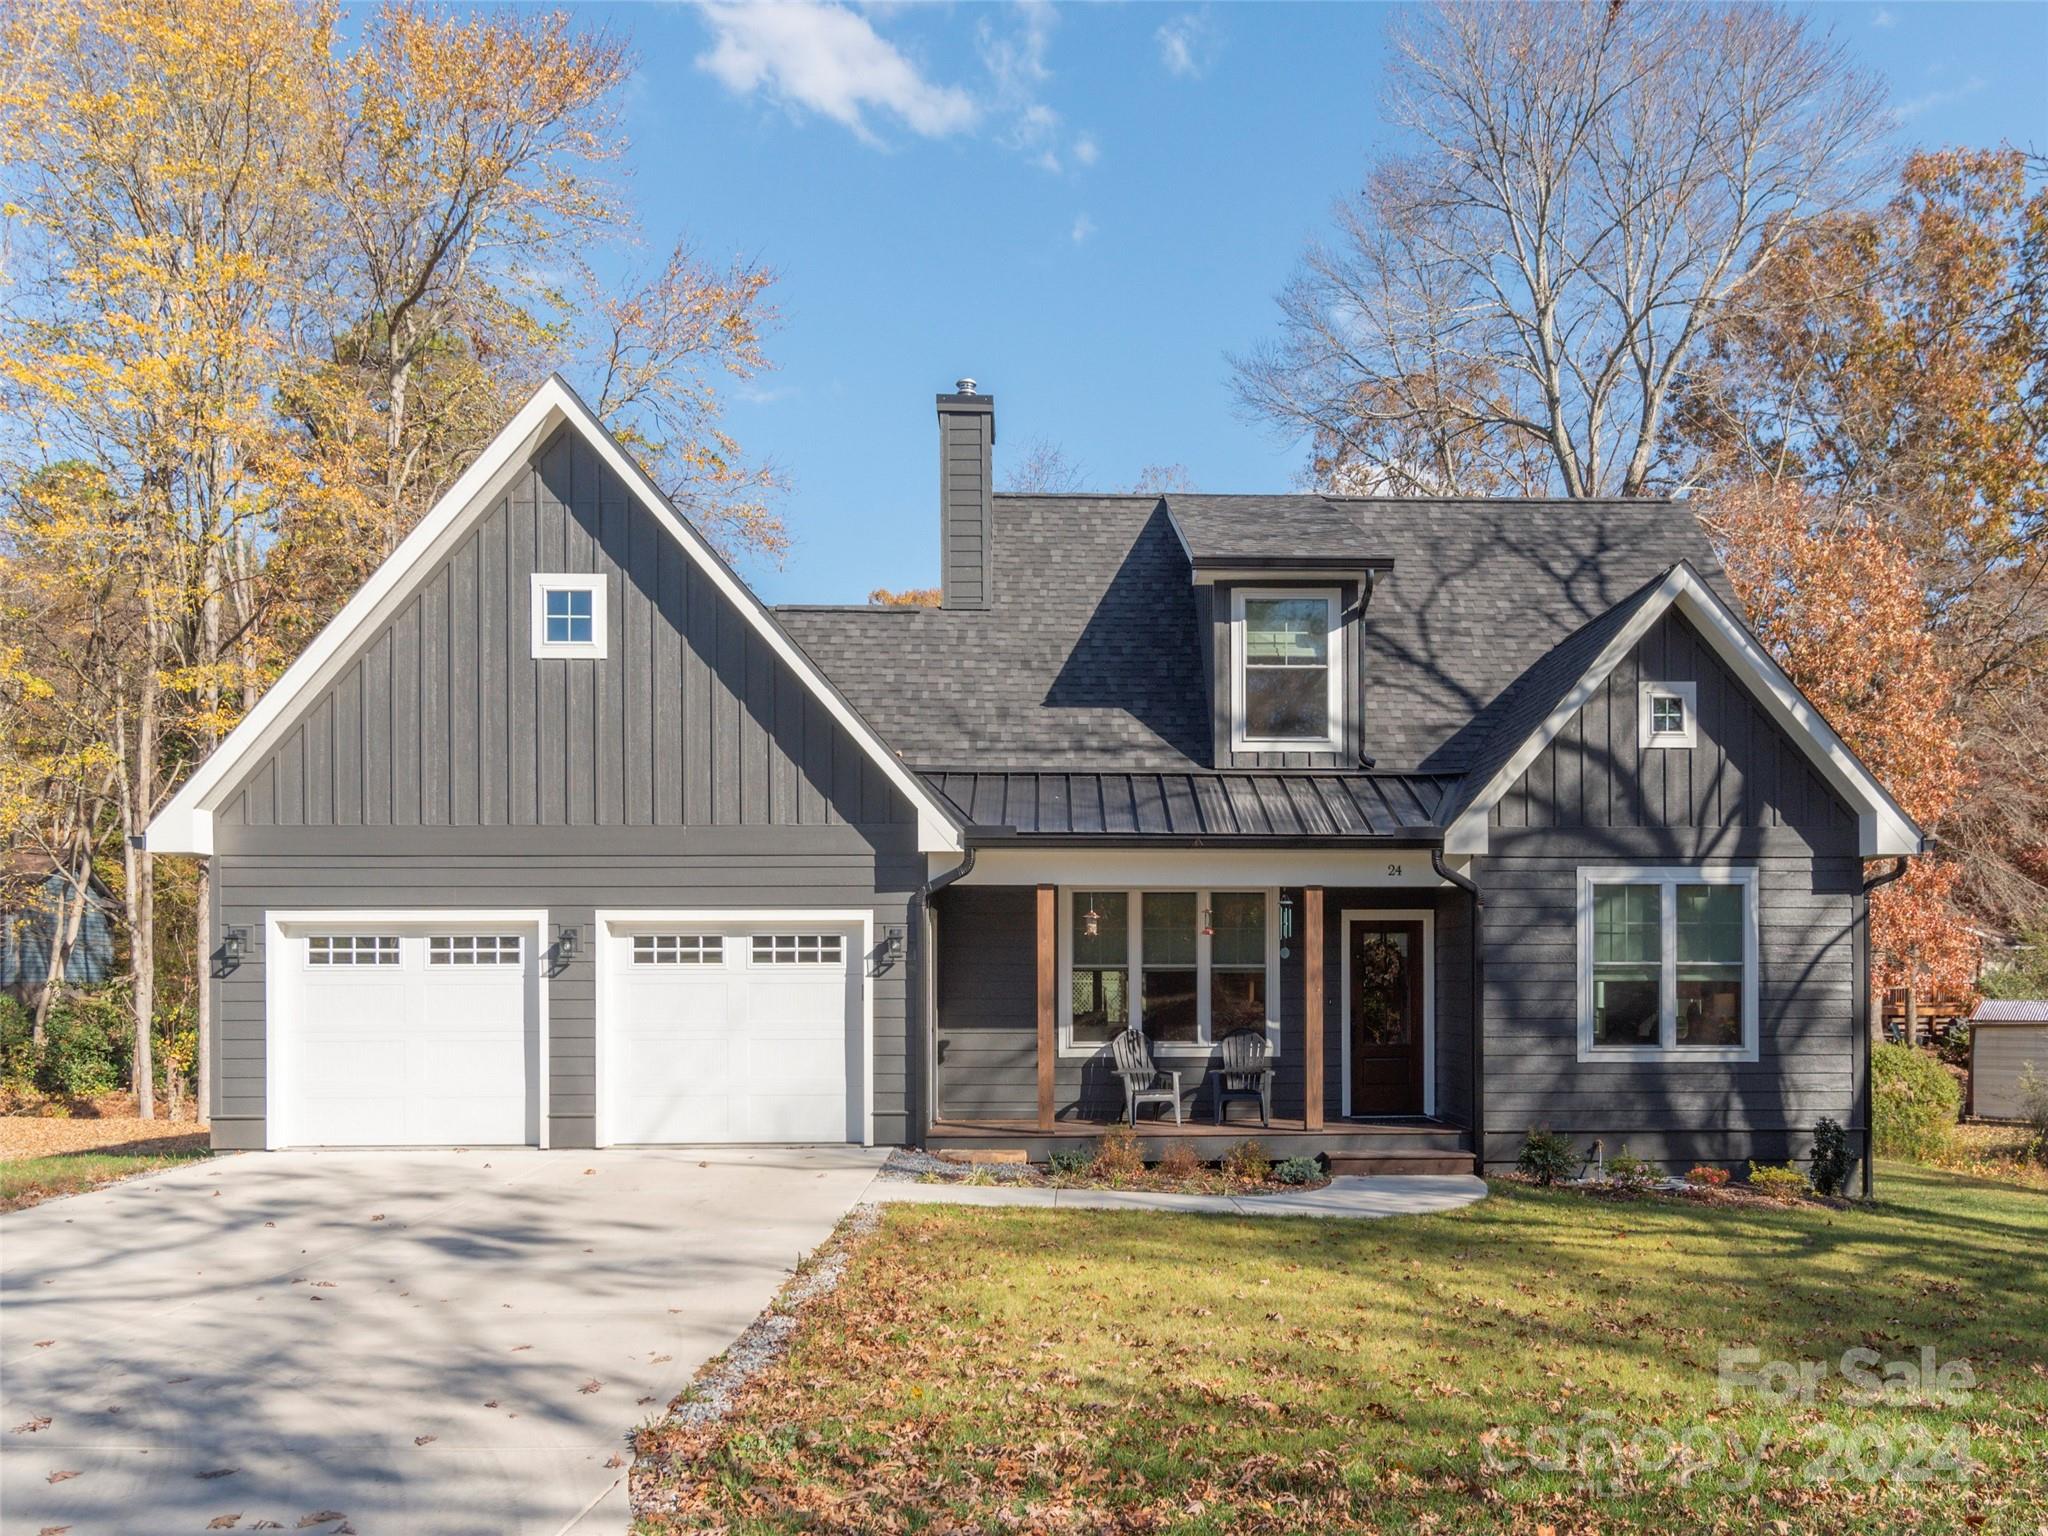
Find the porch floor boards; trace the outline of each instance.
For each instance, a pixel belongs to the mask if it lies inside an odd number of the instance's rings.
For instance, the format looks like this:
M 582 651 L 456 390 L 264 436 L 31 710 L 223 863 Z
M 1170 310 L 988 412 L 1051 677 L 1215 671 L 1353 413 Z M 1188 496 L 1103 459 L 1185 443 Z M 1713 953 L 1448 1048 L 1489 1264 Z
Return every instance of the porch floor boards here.
M 1449 1122 L 1421 1117 L 1329 1120 L 1321 1130 L 1309 1130 L 1301 1117 L 1275 1116 L 1269 1126 L 1235 1118 L 1222 1127 L 1204 1118 L 1179 1123 L 1142 1118 L 1136 1128 L 1144 1155 L 1157 1159 L 1169 1143 L 1186 1142 L 1198 1157 L 1215 1160 L 1246 1139 L 1258 1139 L 1273 1157 L 1325 1155 L 1337 1173 L 1471 1173 L 1474 1161 L 1469 1130 Z M 1097 1139 L 1119 1121 L 1060 1119 L 1048 1131 L 1029 1118 L 972 1117 L 943 1120 L 932 1124 L 926 1140 L 930 1149 L 1021 1149 L 1033 1161 L 1043 1161 L 1058 1144 Z

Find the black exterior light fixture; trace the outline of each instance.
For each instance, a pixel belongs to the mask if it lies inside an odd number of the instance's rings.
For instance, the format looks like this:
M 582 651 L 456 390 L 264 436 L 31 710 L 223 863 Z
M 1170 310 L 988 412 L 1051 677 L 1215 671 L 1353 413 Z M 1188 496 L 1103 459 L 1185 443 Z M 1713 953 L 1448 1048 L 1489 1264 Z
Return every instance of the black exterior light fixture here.
M 580 930 L 576 925 L 566 924 L 559 928 L 555 948 L 556 963 L 565 964 L 576 957 L 580 944 Z
M 221 946 L 221 959 L 228 968 L 238 966 L 244 959 L 247 946 L 247 929 L 232 927 L 225 930 Z
M 904 958 L 906 942 L 906 931 L 903 925 L 890 925 L 885 928 L 881 950 L 881 958 L 886 962 L 897 962 Z

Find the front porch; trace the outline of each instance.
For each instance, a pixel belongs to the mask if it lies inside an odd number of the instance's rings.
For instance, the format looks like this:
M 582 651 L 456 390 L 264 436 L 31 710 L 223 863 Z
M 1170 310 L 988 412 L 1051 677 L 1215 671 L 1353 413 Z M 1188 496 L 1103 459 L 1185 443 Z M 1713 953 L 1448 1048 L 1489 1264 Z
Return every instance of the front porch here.
M 1274 867 L 1226 867 L 1212 855 L 1186 877 L 1157 854 L 1142 880 L 1106 880 L 1099 868 L 1075 869 L 1072 883 L 960 883 L 934 902 L 933 1095 L 924 1140 L 933 1150 L 1018 1149 L 1041 1161 L 1058 1145 L 1097 1138 L 1125 1116 L 1125 1094 L 1108 1042 L 1129 1027 L 1145 1035 L 1158 1068 L 1178 1073 L 1184 1124 L 1147 1109 L 1137 1126 L 1148 1160 L 1181 1143 L 1207 1161 L 1254 1136 L 1276 1157 L 1324 1155 L 1343 1173 L 1472 1171 L 1470 909 L 1464 893 L 1436 879 L 1425 860 L 1379 857 L 1372 873 L 1404 876 L 1395 884 L 1287 885 Z M 1228 1125 L 1214 1122 L 1212 1092 L 1224 1037 L 1247 1028 L 1264 1030 L 1274 1066 L 1271 1125 L 1260 1126 L 1256 1108 L 1234 1103 Z M 1375 975 L 1367 961 L 1399 952 Z

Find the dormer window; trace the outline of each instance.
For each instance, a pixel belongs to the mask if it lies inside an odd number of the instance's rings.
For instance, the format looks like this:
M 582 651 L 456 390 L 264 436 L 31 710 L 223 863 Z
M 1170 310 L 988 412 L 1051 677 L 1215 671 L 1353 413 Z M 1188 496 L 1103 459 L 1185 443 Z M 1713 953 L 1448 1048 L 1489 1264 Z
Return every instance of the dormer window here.
M 1692 682 L 1642 682 L 1639 687 L 1639 745 L 1643 748 L 1691 749 L 1696 745 L 1697 684 Z
M 532 655 L 537 658 L 548 657 L 603 658 L 607 653 L 607 578 L 601 575 L 535 573 L 532 578 Z
M 1240 750 L 1338 751 L 1341 746 L 1341 602 L 1336 589 L 1240 589 L 1232 593 L 1236 664 L 1233 682 L 1233 747 Z

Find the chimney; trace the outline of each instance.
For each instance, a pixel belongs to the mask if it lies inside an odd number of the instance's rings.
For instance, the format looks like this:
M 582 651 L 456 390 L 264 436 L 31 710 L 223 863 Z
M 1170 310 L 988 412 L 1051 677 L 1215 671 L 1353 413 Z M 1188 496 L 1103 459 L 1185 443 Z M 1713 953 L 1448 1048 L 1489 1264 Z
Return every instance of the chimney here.
M 995 436 L 993 396 L 977 393 L 973 378 L 958 380 L 955 393 L 936 396 L 940 436 L 941 570 L 942 607 L 983 610 L 990 605 L 992 552 L 992 452 Z

